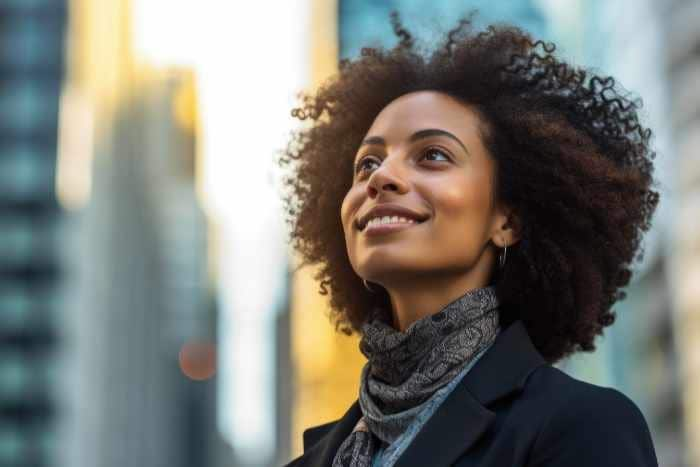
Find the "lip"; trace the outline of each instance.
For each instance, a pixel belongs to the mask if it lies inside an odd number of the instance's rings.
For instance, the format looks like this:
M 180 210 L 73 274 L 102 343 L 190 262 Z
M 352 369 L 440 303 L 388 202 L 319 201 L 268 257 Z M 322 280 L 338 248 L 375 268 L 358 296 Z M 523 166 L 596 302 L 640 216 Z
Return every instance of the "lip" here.
M 418 222 L 417 221 L 413 223 L 394 223 L 374 225 L 370 226 L 367 226 L 360 232 L 370 237 L 380 236 L 386 234 L 393 233 L 405 230 L 412 228 L 424 223 L 426 221 Z
M 366 213 L 360 217 L 356 223 L 356 227 L 363 232 L 369 220 L 375 217 L 394 216 L 406 217 L 413 220 L 417 223 L 421 223 L 428 219 L 430 215 L 424 214 L 420 214 L 408 208 L 397 204 L 387 203 L 382 203 L 373 207 Z

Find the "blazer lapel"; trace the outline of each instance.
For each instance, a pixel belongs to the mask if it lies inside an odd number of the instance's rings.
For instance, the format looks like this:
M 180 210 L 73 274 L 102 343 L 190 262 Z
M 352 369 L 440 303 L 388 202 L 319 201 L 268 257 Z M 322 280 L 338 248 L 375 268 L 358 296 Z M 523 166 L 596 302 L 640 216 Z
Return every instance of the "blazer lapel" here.
M 497 335 L 494 343 L 439 406 L 396 462 L 395 467 L 409 467 L 419 465 L 429 465 L 433 467 L 448 467 L 463 453 L 476 443 L 495 421 L 496 414 L 487 407 L 497 400 L 522 390 L 528 377 L 533 370 L 546 362 L 532 343 L 523 322 L 518 319 Z
M 433 467 L 448 467 L 486 432 L 495 420 L 496 414 L 488 409 L 488 405 L 501 398 L 522 390 L 528 376 L 536 368 L 546 362 L 533 345 L 522 321 L 517 320 L 499 333 L 494 343 L 439 406 L 396 462 L 395 467 L 410 467 L 418 465 L 429 465 Z M 330 467 L 339 446 L 351 432 L 362 414 L 357 399 L 341 418 L 335 421 L 309 428 L 304 431 L 304 453 L 293 467 Z
M 330 467 L 337 451 L 341 444 L 345 439 L 350 434 L 362 415 L 358 400 L 356 400 L 341 418 L 335 421 L 324 424 L 311 427 L 304 431 L 303 437 L 304 443 L 304 452 L 294 465 L 294 467 Z

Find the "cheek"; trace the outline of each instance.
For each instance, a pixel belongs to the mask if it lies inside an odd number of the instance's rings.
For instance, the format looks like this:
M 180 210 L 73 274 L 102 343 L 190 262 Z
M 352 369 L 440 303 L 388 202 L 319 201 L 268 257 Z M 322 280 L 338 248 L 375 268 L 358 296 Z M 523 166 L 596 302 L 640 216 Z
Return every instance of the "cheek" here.
M 352 187 L 345 196 L 342 202 L 340 215 L 343 227 L 347 235 L 349 229 L 352 225 L 352 221 L 355 217 L 357 215 L 361 199 L 357 190 Z
M 488 185 L 479 180 L 469 179 L 461 179 L 463 180 L 447 185 L 436 194 L 435 206 L 438 211 L 453 218 L 468 218 L 472 219 L 479 218 L 489 209 L 489 202 Z
M 449 184 L 445 183 L 439 191 L 433 193 L 433 199 L 437 220 L 435 227 L 434 235 L 440 238 L 440 243 L 465 251 L 471 251 L 481 244 L 484 233 L 488 230 L 490 207 L 490 201 L 488 184 L 481 178 L 461 177 Z

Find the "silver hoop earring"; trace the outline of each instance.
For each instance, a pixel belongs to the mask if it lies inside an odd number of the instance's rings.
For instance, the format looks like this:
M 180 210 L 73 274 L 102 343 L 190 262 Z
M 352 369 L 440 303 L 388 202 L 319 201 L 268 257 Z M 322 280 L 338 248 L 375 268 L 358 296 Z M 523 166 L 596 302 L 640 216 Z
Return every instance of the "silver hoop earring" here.
M 505 246 L 503 252 L 499 256 L 499 264 L 500 268 L 503 268 L 505 264 L 506 260 L 507 248 L 507 244 L 504 240 L 504 244 Z
M 371 289 L 368 285 L 366 280 L 364 279 L 362 279 L 362 280 L 364 284 L 366 289 L 373 293 L 375 293 L 375 290 Z

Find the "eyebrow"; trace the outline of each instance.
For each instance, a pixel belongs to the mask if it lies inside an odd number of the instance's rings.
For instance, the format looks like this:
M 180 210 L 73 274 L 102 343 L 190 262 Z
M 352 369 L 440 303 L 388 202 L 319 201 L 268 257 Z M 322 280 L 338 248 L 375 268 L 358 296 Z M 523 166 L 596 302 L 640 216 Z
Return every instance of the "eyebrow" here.
M 427 129 L 419 130 L 410 135 L 409 142 L 415 142 L 415 141 L 433 136 L 443 136 L 451 138 L 461 146 L 467 154 L 470 154 L 464 144 L 456 136 L 449 132 L 441 129 L 431 128 Z M 386 145 L 386 142 L 384 138 L 379 136 L 372 136 L 364 139 L 360 145 L 360 147 L 364 145 Z

